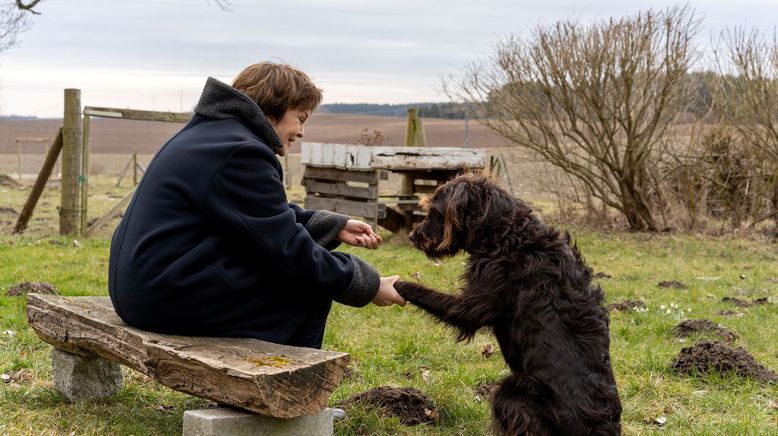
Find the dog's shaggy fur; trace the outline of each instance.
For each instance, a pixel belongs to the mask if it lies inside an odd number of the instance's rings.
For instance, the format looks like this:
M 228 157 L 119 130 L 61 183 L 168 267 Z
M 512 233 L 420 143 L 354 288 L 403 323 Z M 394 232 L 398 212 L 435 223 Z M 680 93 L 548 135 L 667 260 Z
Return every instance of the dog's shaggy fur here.
M 495 431 L 508 435 L 620 435 L 621 406 L 610 362 L 607 312 L 602 308 L 603 294 L 600 288 L 591 285 L 591 269 L 586 266 L 569 236 L 541 223 L 525 203 L 513 197 L 486 176 L 477 174 L 464 174 L 438 188 L 431 198 L 421 203 L 429 215 L 409 236 L 413 244 L 433 259 L 451 256 L 462 250 L 470 254 L 464 277 L 465 284 L 459 296 L 442 293 L 411 282 L 396 282 L 395 287 L 402 296 L 457 331 L 459 340 L 471 339 L 480 327 L 492 328 L 512 374 L 504 379 L 492 398 Z

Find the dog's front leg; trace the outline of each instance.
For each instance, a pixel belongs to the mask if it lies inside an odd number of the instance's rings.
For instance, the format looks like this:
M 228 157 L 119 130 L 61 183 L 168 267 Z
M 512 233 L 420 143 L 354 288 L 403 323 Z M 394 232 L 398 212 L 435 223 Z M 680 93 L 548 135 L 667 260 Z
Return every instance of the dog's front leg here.
M 476 305 L 471 305 L 463 298 L 443 293 L 411 282 L 397 281 L 393 287 L 406 299 L 435 317 L 439 320 L 457 329 L 458 333 L 457 340 L 471 339 L 479 328 L 489 323 L 490 315 L 478 311 Z
M 449 310 L 458 300 L 455 296 L 443 293 L 437 291 L 414 283 L 402 281 L 397 281 L 394 285 L 395 289 L 406 299 L 442 321 L 447 322 L 447 314 Z

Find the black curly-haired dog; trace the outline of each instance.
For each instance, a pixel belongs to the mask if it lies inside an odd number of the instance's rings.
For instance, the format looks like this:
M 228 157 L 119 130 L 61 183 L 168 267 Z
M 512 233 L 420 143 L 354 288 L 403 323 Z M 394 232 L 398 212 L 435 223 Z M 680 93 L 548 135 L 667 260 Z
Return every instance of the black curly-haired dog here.
M 452 256 L 462 250 L 470 255 L 463 278 L 465 283 L 460 294 L 454 295 L 439 292 L 411 282 L 398 281 L 394 286 L 404 298 L 458 331 L 457 340 L 471 339 L 480 327 L 492 328 L 512 374 L 503 380 L 491 399 L 495 430 L 505 435 L 620 435 L 621 406 L 610 362 L 608 320 L 601 289 L 591 285 L 591 269 L 586 266 L 569 236 L 541 223 L 528 206 L 499 187 L 487 176 L 479 174 L 463 174 L 439 187 L 431 197 L 421 202 L 428 215 L 409 236 L 413 244 L 433 259 Z

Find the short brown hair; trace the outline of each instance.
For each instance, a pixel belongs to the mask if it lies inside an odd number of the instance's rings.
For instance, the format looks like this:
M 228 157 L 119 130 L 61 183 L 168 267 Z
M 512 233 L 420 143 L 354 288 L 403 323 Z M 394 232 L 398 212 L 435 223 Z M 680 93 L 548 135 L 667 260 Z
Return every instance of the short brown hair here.
M 305 73 L 288 65 L 269 62 L 260 62 L 245 68 L 235 79 L 232 86 L 247 95 L 254 100 L 267 117 L 277 120 L 281 119 L 286 112 L 291 109 L 314 110 L 322 101 L 322 90 L 317 87 Z

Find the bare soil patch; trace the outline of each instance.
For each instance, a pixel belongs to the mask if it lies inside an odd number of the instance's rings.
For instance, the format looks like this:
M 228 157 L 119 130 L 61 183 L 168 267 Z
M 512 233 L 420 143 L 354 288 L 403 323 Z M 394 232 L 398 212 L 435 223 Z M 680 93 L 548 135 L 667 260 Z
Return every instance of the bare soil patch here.
M 8 290 L 6 294 L 8 296 L 14 296 L 25 295 L 28 293 L 34 293 L 48 295 L 57 295 L 59 294 L 56 288 L 52 284 L 45 282 L 22 282 L 16 285 L 15 285 Z
M 673 336 L 677 338 L 683 338 L 702 333 L 713 333 L 722 339 L 727 342 L 732 342 L 737 338 L 736 334 L 710 320 L 704 319 L 690 319 L 681 322 L 673 328 Z
M 657 285 L 658 287 L 667 288 L 683 289 L 687 289 L 686 285 L 676 280 L 671 280 L 669 281 L 660 281 Z
M 768 298 L 766 297 L 757 298 L 750 301 L 741 299 L 734 297 L 728 297 L 726 296 L 722 298 L 722 302 L 731 303 L 739 307 L 749 307 L 753 306 L 758 305 L 770 304 Z
M 374 388 L 362 393 L 356 394 L 341 402 L 340 406 L 348 409 L 357 402 L 370 407 L 378 409 L 381 414 L 387 417 L 397 417 L 402 424 L 409 426 L 418 425 L 424 423 L 438 423 L 439 415 L 433 401 L 425 394 L 414 388 L 397 388 L 386 386 Z
M 642 309 L 646 308 L 645 302 L 638 300 L 624 300 L 624 301 L 607 305 L 606 308 L 609 311 L 613 311 L 630 312 L 638 309 Z
M 705 341 L 682 349 L 679 354 L 671 363 L 671 368 L 681 374 L 693 375 L 699 373 L 711 373 L 715 372 L 724 375 L 733 373 L 742 377 L 752 378 L 763 383 L 773 383 L 776 379 L 776 374 L 760 364 L 742 347 L 731 348 L 720 342 Z

